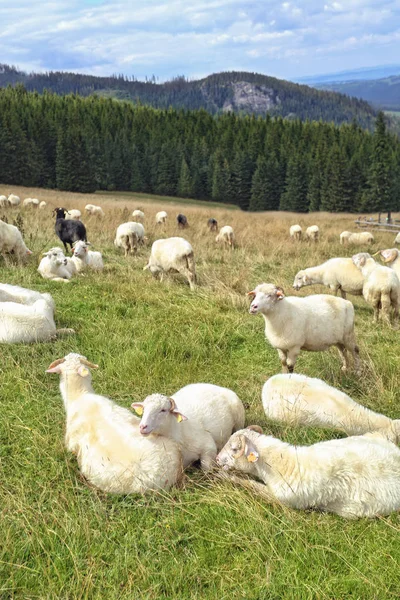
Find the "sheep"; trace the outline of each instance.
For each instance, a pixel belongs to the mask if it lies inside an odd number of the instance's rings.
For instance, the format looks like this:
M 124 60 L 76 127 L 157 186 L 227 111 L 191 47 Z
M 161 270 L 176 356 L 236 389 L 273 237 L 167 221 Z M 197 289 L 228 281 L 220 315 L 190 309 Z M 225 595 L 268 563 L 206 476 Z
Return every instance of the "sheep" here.
M 176 237 L 158 240 L 153 243 L 148 264 L 144 268 L 144 270 L 149 269 L 154 277 L 161 273 L 161 282 L 164 273 L 171 272 L 179 272 L 188 279 L 191 290 L 195 290 L 196 276 L 194 256 L 192 247 L 188 241 L 183 238 Z
M 161 394 L 154 394 L 149 396 L 141 403 L 133 403 L 132 408 L 141 416 L 140 431 L 144 436 L 153 433 L 174 439 L 181 448 L 184 467 L 199 459 L 204 470 L 209 470 L 213 464 L 218 451 L 222 448 L 232 433 L 244 426 L 245 414 L 244 408 L 238 396 L 229 389 L 210 384 L 199 383 L 185 386 L 170 398 Z
M 305 286 L 319 284 L 329 287 L 336 294 L 340 290 L 342 298 L 346 299 L 346 293 L 354 295 L 362 295 L 362 291 L 364 282 L 364 278 L 360 271 L 354 264 L 351 258 L 333 258 L 317 266 L 308 268 L 300 271 L 296 274 L 293 285 L 294 289 L 298 290 Z
M 255 477 L 264 483 L 248 480 L 246 487 L 250 487 L 255 491 L 290 508 L 297 509 L 315 509 L 336 514 L 349 519 L 387 515 L 400 509 L 400 450 L 396 445 L 376 434 L 368 434 L 320 442 L 309 446 L 293 446 L 271 436 L 264 435 L 253 429 L 243 429 L 233 434 L 221 452 L 217 455 L 217 464 L 225 470 L 234 469 Z
M 67 333 L 75 333 L 70 329 L 63 329 L 57 330 L 55 325 L 53 313 L 53 308 L 44 297 L 35 301 L 33 304 L 27 305 L 14 302 L 0 302 L 0 343 L 31 343 L 51 340 L 56 338 L 58 334 Z
M 80 211 L 76 209 L 71 209 L 67 211 L 65 217 L 66 220 L 75 220 L 79 221 L 81 218 L 81 211 Z
M 103 217 L 105 216 L 103 209 L 99 206 L 91 204 L 87 204 L 85 207 L 85 211 L 90 215 L 94 216 Z
M 70 245 L 71 250 L 75 241 L 81 240 L 87 242 L 87 237 L 86 228 L 82 222 L 74 220 L 66 220 L 65 215 L 66 217 L 67 209 L 60 207 L 54 209 L 52 215 L 56 214 L 55 232 L 64 245 L 65 251 L 68 251 L 67 243 Z
M 71 353 L 66 356 L 51 363 L 46 372 L 60 374 L 60 390 L 66 414 L 65 444 L 68 450 L 76 455 L 80 471 L 90 484 L 105 492 L 117 494 L 143 494 L 150 491 L 167 490 L 179 482 L 182 475 L 182 467 L 179 446 L 172 440 L 160 436 L 142 437 L 139 431 L 139 419 L 128 410 L 118 405 L 109 398 L 96 394 L 92 386 L 90 369 L 98 366 L 90 362 L 85 357 L 75 353 Z
M 165 224 L 167 219 L 167 214 L 165 211 L 161 211 L 157 213 L 155 218 L 156 220 L 156 224 L 158 225 Z
M 5 221 L 0 220 L 0 254 L 13 253 L 20 260 L 33 253 L 28 249 L 23 240 L 21 233 L 17 227 L 4 222 Z
M 224 246 L 226 244 L 232 249 L 234 248 L 235 238 L 233 228 L 230 226 L 226 225 L 221 228 L 215 240 L 217 243 L 222 242 L 223 242 Z
M 104 268 L 101 252 L 88 250 L 89 242 L 78 241 L 73 244 L 74 250 L 72 260 L 76 267 L 77 272 L 80 273 L 84 271 L 86 267 L 87 268 L 98 271 Z
M 400 442 L 400 420 L 394 420 L 368 409 L 352 400 L 349 396 L 319 379 L 307 377 L 299 374 L 278 374 L 267 380 L 262 389 L 262 402 L 265 413 L 268 419 L 284 423 L 291 426 L 302 426 L 319 427 L 344 431 L 348 435 L 358 435 L 370 432 L 379 432 L 384 437 L 395 443 Z
M 209 218 L 207 222 L 207 225 L 210 231 L 218 231 L 218 223 L 216 219 L 214 218 Z
M 115 247 L 123 248 L 125 252 L 125 258 L 129 253 L 133 254 L 137 252 L 138 245 L 143 244 L 145 231 L 143 226 L 141 223 L 133 222 L 127 222 L 118 226 L 114 243 Z
M 53 310 L 54 312 L 55 306 L 52 296 L 48 293 L 41 293 L 36 291 L 21 287 L 3 283 L 0 283 L 0 302 L 12 302 L 27 305 L 33 305 L 37 300 L 42 299 L 46 300 Z
M 39 206 L 40 202 L 38 199 L 30 198 L 25 198 L 23 201 L 23 207 L 27 207 L 36 208 Z
M 2 195 L 0 195 L 0 208 L 7 208 L 11 206 L 11 202 L 10 201 L 6 196 Z
M 76 274 L 76 265 L 70 258 L 66 258 L 62 250 L 58 247 L 55 247 L 44 253 L 38 268 L 38 271 L 44 279 L 49 279 L 53 281 L 68 283 L 71 278 Z
M 394 241 L 395 244 L 400 244 L 400 231 L 399 234 L 398 232 Z
M 38 208 L 42 210 L 46 208 L 45 207 L 47 206 L 47 204 L 45 201 L 41 201 Z
M 400 254 L 396 248 L 392 248 L 394 249 L 389 249 L 383 250 L 377 253 L 381 255 L 384 263 L 395 272 L 400 280 L 400 262 L 399 258 Z
M 8 197 L 8 199 L 11 205 L 14 206 L 18 206 L 20 203 L 20 198 L 17 196 L 13 194 L 10 194 Z
M 296 224 L 297 225 L 292 225 L 290 228 L 290 237 L 295 240 L 301 240 L 302 234 L 302 229 L 300 225 Z
M 367 244 L 371 245 L 374 241 L 374 236 L 369 232 L 364 231 L 362 232 L 353 233 L 345 231 L 340 234 L 340 243 L 344 245 L 362 245 Z
M 309 226 L 306 230 L 306 238 L 311 241 L 315 241 L 315 242 L 319 241 L 319 227 L 316 225 L 312 225 L 314 226 Z
M 378 320 L 381 312 L 383 320 L 390 324 L 390 317 L 391 307 L 393 310 L 393 315 L 396 319 L 398 316 L 400 297 L 400 282 L 394 270 L 384 266 L 377 264 L 370 254 L 366 253 L 359 253 L 352 257 L 353 262 L 360 271 L 364 277 L 363 296 L 367 303 L 373 307 L 374 313 L 374 322 Z
M 143 211 L 137 209 L 132 212 L 132 216 L 136 221 L 139 220 L 143 220 L 145 219 L 145 215 Z
M 347 352 L 352 354 L 356 371 L 359 367 L 359 350 L 355 340 L 354 327 L 354 307 L 350 301 L 326 295 L 314 295 L 303 298 L 295 297 L 285 297 L 283 289 L 272 284 L 263 283 L 247 294 L 252 298 L 249 313 L 254 314 L 261 313 L 265 321 L 265 335 L 272 347 L 276 348 L 282 365 L 282 372 L 293 372 L 297 358 L 301 350 L 316 351 L 325 351 L 333 345 L 337 346 L 343 362 L 342 370 L 346 371 L 349 366 Z
M 189 227 L 188 221 L 186 216 L 180 213 L 176 217 L 178 228 L 183 229 Z

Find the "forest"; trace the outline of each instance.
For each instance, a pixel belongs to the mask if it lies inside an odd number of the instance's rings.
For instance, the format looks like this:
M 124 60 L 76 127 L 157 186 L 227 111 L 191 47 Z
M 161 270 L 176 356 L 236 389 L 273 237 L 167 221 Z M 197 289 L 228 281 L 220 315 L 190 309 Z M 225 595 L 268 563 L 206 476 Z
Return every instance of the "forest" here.
M 384 115 L 379 112 L 373 133 L 364 130 L 355 122 L 338 126 L 320 121 L 285 120 L 281 117 L 241 116 L 231 112 L 213 116 L 205 110 L 161 109 L 92 96 L 84 98 L 77 95 L 60 96 L 50 92 L 29 92 L 21 85 L 0 89 L 0 179 L 1 183 L 84 192 L 99 190 L 143 192 L 231 203 L 249 211 L 283 210 L 301 212 L 324 210 L 335 212 L 368 212 L 400 209 L 400 144 L 398 138 L 387 130 Z

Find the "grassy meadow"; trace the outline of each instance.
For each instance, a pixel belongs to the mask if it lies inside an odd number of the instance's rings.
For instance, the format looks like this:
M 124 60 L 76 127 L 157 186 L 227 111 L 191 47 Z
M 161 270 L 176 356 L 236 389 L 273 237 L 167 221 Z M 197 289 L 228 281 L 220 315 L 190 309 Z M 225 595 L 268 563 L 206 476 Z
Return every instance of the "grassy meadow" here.
M 266 422 L 261 403 L 261 388 L 266 379 L 281 370 L 277 353 L 265 342 L 263 318 L 249 314 L 246 292 L 262 281 L 280 284 L 288 294 L 326 293 L 327 289 L 317 286 L 294 292 L 291 285 L 297 271 L 335 256 L 350 256 L 358 250 L 340 247 L 339 234 L 344 229 L 354 230 L 354 215 L 299 215 L 275 213 L 246 214 L 228 207 L 129 194 L 86 195 L 2 186 L 0 191 L 47 201 L 46 211 L 0 209 L 10 222 L 22 214 L 25 241 L 34 254 L 24 267 L 0 260 L 0 281 L 51 293 L 56 301 L 56 326 L 74 328 L 76 335 L 45 344 L 0 346 L 0 392 L 2 417 L 0 423 L 0 599 L 107 599 L 151 600 L 166 599 L 221 600 L 393 598 L 400 597 L 400 515 L 380 519 L 351 521 L 313 511 L 297 512 L 271 504 L 247 491 L 191 468 L 181 488 L 144 497 L 106 495 L 89 487 L 80 477 L 75 459 L 64 448 L 64 411 L 58 387 L 60 377 L 44 373 L 50 362 L 70 352 L 79 352 L 101 367 L 92 373 L 94 389 L 126 407 L 154 392 L 171 394 L 190 382 L 210 382 L 234 389 L 247 407 L 246 424 L 256 423 L 290 443 L 307 444 L 333 437 L 332 432 L 313 429 L 294 429 Z M 319 377 L 342 389 L 360 403 L 399 419 L 399 331 L 372 323 L 372 311 L 361 298 L 349 297 L 356 305 L 356 332 L 363 364 L 362 376 L 342 375 L 337 350 L 321 353 L 301 353 L 296 366 L 297 372 Z M 102 251 L 106 266 L 103 274 L 84 274 L 67 285 L 43 280 L 36 271 L 42 251 L 59 244 L 53 230 L 52 207 L 83 208 L 88 202 L 101 205 L 106 213 L 104 220 L 83 216 L 93 248 Z M 193 293 L 179 275 L 166 276 L 161 284 L 144 269 L 153 239 L 181 234 L 193 244 L 200 286 Z M 134 208 L 144 209 L 148 244 L 134 257 L 126 258 L 112 245 L 117 225 L 129 219 Z M 233 253 L 217 246 L 205 223 L 210 216 L 235 228 L 238 246 Z M 322 231 L 320 244 L 290 241 L 288 227 L 297 222 L 305 227 L 317 223 Z M 394 233 L 378 232 L 372 251 L 393 246 Z M 165 208 L 170 216 L 164 231 L 154 226 L 155 213 Z M 178 212 L 186 213 L 191 228 L 179 233 L 174 218 Z

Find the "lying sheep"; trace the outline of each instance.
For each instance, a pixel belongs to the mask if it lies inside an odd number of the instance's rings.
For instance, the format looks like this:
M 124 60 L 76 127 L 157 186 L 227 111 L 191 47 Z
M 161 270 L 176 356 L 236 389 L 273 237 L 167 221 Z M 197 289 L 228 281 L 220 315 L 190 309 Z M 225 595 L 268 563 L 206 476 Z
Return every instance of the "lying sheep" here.
M 196 275 L 194 256 L 192 247 L 188 241 L 183 238 L 177 237 L 164 239 L 155 241 L 152 246 L 149 262 L 144 268 L 144 270 L 149 269 L 154 276 L 161 275 L 161 282 L 164 273 L 173 272 L 178 272 L 187 278 L 190 286 L 191 291 L 195 289 Z
M 85 211 L 90 215 L 100 217 L 104 217 L 105 215 L 103 209 L 99 206 L 91 204 L 87 204 L 85 207 Z
M 68 450 L 76 455 L 80 471 L 91 484 L 104 492 L 120 494 L 141 493 L 165 489 L 169 489 L 180 480 L 182 473 L 181 457 L 179 447 L 173 440 L 160 436 L 143 437 L 139 431 L 139 420 L 128 410 L 119 406 L 110 399 L 95 393 L 92 387 L 90 369 L 98 367 L 79 354 L 72 353 L 53 362 L 45 372 L 60 374 L 60 389 L 66 413 L 66 422 L 65 443 Z
M 360 271 L 354 264 L 351 258 L 332 258 L 320 265 L 302 270 L 296 274 L 293 285 L 294 289 L 298 290 L 305 286 L 320 284 L 329 287 L 336 295 L 339 289 L 342 297 L 346 300 L 346 293 L 354 295 L 362 295 L 362 291 L 364 282 L 364 278 Z
M 20 203 L 20 198 L 17 196 L 13 194 L 10 194 L 8 197 L 8 199 L 11 205 L 14 206 L 18 206 Z
M 23 240 L 21 233 L 17 227 L 4 222 L 5 221 L 0 220 L 0 254 L 7 254 L 12 253 L 20 260 L 24 259 L 28 255 L 32 254 L 31 250 L 28 249 Z
M 143 211 L 137 209 L 132 212 L 132 216 L 136 221 L 139 220 L 143 220 L 145 219 L 145 215 Z
M 161 211 L 157 213 L 155 218 L 156 222 L 157 225 L 165 224 L 167 219 L 167 214 L 165 211 Z
M 371 245 L 374 241 L 374 236 L 369 232 L 364 231 L 362 232 L 353 233 L 345 231 L 340 234 L 340 243 L 346 245 L 362 245 L 366 244 Z
M 37 300 L 44 299 L 51 306 L 54 312 L 55 306 L 52 296 L 48 293 L 41 293 L 36 291 L 21 287 L 8 284 L 0 283 L 0 302 L 12 302 L 27 305 L 33 305 Z
M 370 254 L 366 253 L 359 253 L 352 257 L 353 262 L 361 272 L 364 278 L 363 292 L 363 296 L 367 303 L 373 307 L 374 311 L 374 321 L 378 320 L 381 312 L 383 319 L 390 325 L 390 318 L 391 308 L 393 311 L 393 315 L 396 319 L 398 316 L 400 297 L 400 281 L 393 269 L 377 264 Z
M 42 210 L 46 207 L 47 203 L 45 201 L 41 201 L 38 208 Z
M 57 330 L 55 325 L 53 313 L 53 308 L 46 299 L 42 298 L 35 301 L 33 304 L 27 305 L 14 302 L 0 302 L 0 343 L 32 343 L 52 340 L 56 338 L 58 334 L 67 333 L 75 333 L 70 329 L 63 329 Z
M 349 367 L 347 351 L 353 356 L 356 371 L 359 367 L 359 352 L 354 333 L 354 307 L 350 301 L 326 295 L 314 295 L 303 298 L 295 297 L 285 297 L 283 289 L 272 284 L 263 283 L 257 286 L 254 291 L 247 293 L 252 299 L 249 314 L 261 313 L 265 321 L 265 335 L 272 346 L 277 349 L 283 372 L 293 372 L 297 358 L 301 350 L 316 351 L 325 351 L 335 344 L 340 352 L 343 363 L 342 371 L 346 371 Z
M 230 226 L 226 225 L 221 228 L 217 236 L 215 241 L 218 243 L 221 242 L 225 245 L 226 243 L 232 250 L 234 247 L 235 237 L 233 228 Z
M 399 256 L 400 256 L 399 250 L 395 248 L 383 250 L 379 252 L 382 258 L 384 263 L 395 272 L 400 280 L 400 260 Z
M 290 237 L 293 239 L 297 240 L 301 240 L 302 234 L 302 229 L 300 225 L 296 224 L 297 225 L 292 225 L 290 228 Z
M 229 389 L 210 384 L 199 383 L 188 385 L 180 390 L 170 398 L 161 394 L 154 394 L 148 397 L 141 403 L 133 403 L 132 408 L 141 416 L 140 431 L 144 436 L 151 433 L 164 436 L 174 440 L 178 443 L 182 453 L 183 466 L 186 467 L 200 458 L 202 469 L 209 470 L 213 465 L 218 450 L 222 448 L 232 433 L 244 426 L 245 414 L 244 408 L 238 396 Z
M 125 252 L 125 258 L 129 252 L 132 254 L 136 253 L 139 245 L 144 243 L 144 239 L 145 231 L 143 226 L 141 223 L 133 222 L 127 222 L 118 226 L 114 243 L 115 247 L 123 248 Z
M 294 446 L 250 429 L 244 429 L 234 433 L 217 457 L 217 463 L 225 470 L 235 469 L 261 480 L 263 484 L 253 481 L 249 482 L 253 489 L 288 507 L 295 509 L 316 509 L 337 514 L 345 518 L 373 517 L 389 514 L 400 509 L 400 449 L 391 442 L 375 434 L 370 434 L 320 442 L 310 446 Z
M 319 227 L 315 225 L 311 226 L 306 229 L 306 238 L 311 241 L 315 241 L 315 242 L 319 241 Z
M 357 403 L 344 393 L 319 379 L 293 373 L 293 374 L 279 374 L 272 377 L 264 384 L 262 391 L 262 403 L 266 416 L 271 420 L 281 422 L 291 426 L 302 426 L 319 427 L 343 431 L 348 435 L 358 435 L 370 432 L 379 432 L 382 436 L 395 443 L 400 442 L 400 420 L 394 420 L 366 408 Z
M 79 221 L 81 218 L 81 211 L 80 211 L 77 209 L 71 209 L 66 212 L 65 217 L 66 220 L 75 220 Z
M 90 242 L 77 241 L 73 245 L 73 253 L 72 260 L 75 264 L 76 270 L 79 273 L 83 272 L 85 269 L 98 270 L 96 271 L 103 270 L 104 266 L 102 256 L 100 252 L 88 250 L 88 246 L 91 246 Z
M 3 195 L 0 195 L 0 208 L 7 208 L 11 206 L 11 203 L 7 197 Z
M 44 279 L 49 279 L 56 282 L 61 282 L 68 283 L 71 278 L 76 274 L 76 267 L 71 258 L 66 258 L 60 247 L 55 247 L 44 253 L 38 268 L 38 271 Z

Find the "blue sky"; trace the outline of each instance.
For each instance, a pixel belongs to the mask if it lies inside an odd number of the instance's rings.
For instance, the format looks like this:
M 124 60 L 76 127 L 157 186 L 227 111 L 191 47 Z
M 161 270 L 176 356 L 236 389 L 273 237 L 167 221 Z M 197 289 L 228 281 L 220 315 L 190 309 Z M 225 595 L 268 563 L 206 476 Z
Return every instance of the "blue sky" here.
M 64 70 L 101 75 L 123 73 L 141 78 L 155 75 L 162 81 L 176 75 L 185 75 L 193 79 L 224 70 L 254 71 L 288 79 L 311 75 L 400 62 L 400 0 L 299 0 L 278 2 L 271 0 L 141 0 L 59 0 L 36 2 L 29 0 L 0 0 L 0 62 L 13 64 L 27 71 Z

